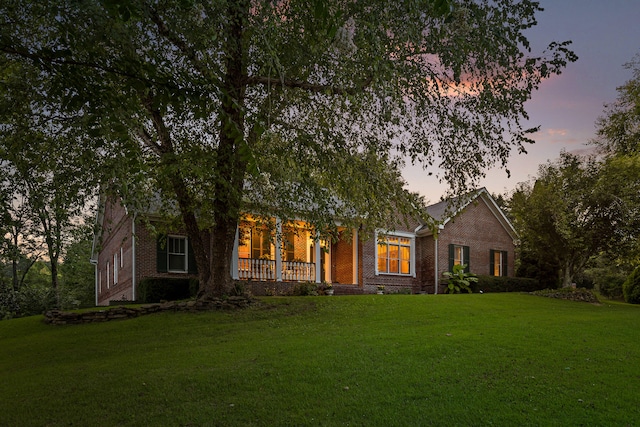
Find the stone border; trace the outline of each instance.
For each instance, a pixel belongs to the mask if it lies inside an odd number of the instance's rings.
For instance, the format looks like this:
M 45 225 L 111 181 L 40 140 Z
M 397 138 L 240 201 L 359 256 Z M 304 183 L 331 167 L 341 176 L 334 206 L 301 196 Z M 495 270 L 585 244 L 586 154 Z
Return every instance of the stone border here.
M 62 325 L 81 324 L 103 322 L 114 320 L 129 319 L 160 312 L 201 312 L 215 310 L 226 310 L 247 308 L 258 301 L 248 296 L 232 296 L 227 298 L 217 298 L 176 302 L 174 301 L 141 305 L 140 307 L 118 306 L 104 310 L 100 310 L 83 312 L 66 312 L 58 310 L 47 311 L 44 316 L 44 323 L 52 325 Z

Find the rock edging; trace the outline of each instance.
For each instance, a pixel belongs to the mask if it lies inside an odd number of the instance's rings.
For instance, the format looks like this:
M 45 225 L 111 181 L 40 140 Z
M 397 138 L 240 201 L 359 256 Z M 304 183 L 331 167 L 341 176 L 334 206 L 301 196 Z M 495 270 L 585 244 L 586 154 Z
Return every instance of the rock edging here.
M 130 319 L 159 312 L 201 312 L 215 310 L 226 310 L 246 308 L 255 303 L 257 300 L 248 296 L 233 296 L 226 298 L 215 298 L 177 302 L 173 301 L 159 303 L 145 304 L 138 307 L 124 306 L 116 306 L 108 309 L 83 312 L 68 312 L 57 310 L 53 310 L 47 311 L 44 315 L 44 322 L 51 325 L 65 325 L 104 322 L 114 320 Z

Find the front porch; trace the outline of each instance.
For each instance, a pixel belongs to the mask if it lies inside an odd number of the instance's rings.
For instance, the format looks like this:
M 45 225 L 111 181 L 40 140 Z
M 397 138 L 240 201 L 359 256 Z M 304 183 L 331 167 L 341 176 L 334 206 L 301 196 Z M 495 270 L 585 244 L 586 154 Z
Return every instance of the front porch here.
M 270 227 L 251 218 L 246 218 L 237 229 L 231 268 L 232 277 L 237 280 L 264 282 L 290 282 L 294 283 L 305 282 L 320 283 L 325 282 L 358 285 L 360 281 L 359 263 L 359 246 L 357 229 L 347 235 L 345 228 L 335 242 L 331 242 L 319 239 L 316 234 L 307 223 L 300 221 L 284 224 L 276 219 Z

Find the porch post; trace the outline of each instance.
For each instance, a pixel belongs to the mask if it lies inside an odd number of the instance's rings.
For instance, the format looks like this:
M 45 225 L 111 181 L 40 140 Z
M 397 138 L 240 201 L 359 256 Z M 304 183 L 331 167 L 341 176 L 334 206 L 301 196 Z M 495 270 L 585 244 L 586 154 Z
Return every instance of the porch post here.
M 276 279 L 277 282 L 282 282 L 282 221 L 278 218 L 276 218 L 276 227 L 275 250 L 275 257 Z
M 358 266 L 358 260 L 359 256 L 358 249 L 358 230 L 354 228 L 352 239 L 352 259 L 353 257 L 352 264 L 352 284 L 358 284 L 359 273 Z
M 321 275 L 322 270 L 321 261 L 321 243 L 319 233 L 316 232 L 316 236 L 314 248 L 315 248 L 315 279 L 316 283 L 321 283 L 322 280 Z
M 231 272 L 231 277 L 235 280 L 239 279 L 238 255 L 239 245 L 239 228 L 240 227 L 236 226 L 235 238 L 234 239 L 234 244 L 232 252 L 232 257 L 230 265 Z

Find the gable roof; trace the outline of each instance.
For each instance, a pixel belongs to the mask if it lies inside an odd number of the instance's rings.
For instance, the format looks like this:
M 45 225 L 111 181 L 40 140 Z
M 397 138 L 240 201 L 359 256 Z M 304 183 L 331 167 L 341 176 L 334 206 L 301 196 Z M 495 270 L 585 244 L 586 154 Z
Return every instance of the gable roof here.
M 477 201 L 482 202 L 487 206 L 496 219 L 510 236 L 513 240 L 517 240 L 518 236 L 514 227 L 497 204 L 485 187 L 479 189 L 458 197 L 442 201 L 438 203 L 431 205 L 426 208 L 427 212 L 439 225 L 438 229 L 443 229 L 446 225 L 472 203 Z M 424 226 L 417 230 L 417 234 L 424 236 L 432 235 L 433 233 L 429 227 Z

